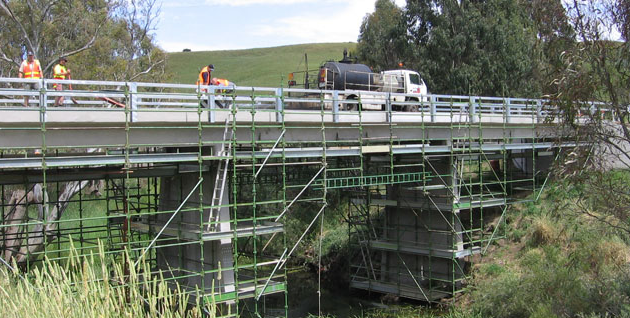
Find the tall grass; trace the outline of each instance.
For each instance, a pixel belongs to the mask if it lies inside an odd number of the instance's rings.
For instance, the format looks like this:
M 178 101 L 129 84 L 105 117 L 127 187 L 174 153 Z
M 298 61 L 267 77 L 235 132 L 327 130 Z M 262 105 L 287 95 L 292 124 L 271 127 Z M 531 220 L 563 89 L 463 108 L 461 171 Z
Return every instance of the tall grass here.
M 63 265 L 46 259 L 43 265 L 25 274 L 9 271 L 5 266 L 0 271 L 0 317 L 70 317 L 74 318 L 87 317 L 162 317 L 170 318 L 200 317 L 203 309 L 199 305 L 187 309 L 188 298 L 175 283 L 167 283 L 158 275 L 151 275 L 148 263 L 142 262 L 136 267 L 131 261 L 117 262 L 106 256 L 101 244 L 98 255 L 80 256 L 73 250 L 68 262 Z M 209 306 L 206 312 L 213 313 L 214 306 Z

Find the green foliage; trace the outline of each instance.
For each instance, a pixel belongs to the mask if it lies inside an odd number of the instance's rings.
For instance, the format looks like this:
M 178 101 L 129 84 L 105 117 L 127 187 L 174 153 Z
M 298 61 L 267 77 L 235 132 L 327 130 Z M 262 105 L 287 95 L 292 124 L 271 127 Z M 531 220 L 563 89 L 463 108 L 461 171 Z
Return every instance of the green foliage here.
M 307 44 L 239 50 L 168 53 L 167 71 L 174 74 L 170 82 L 186 84 L 194 84 L 202 67 L 213 63 L 215 67 L 212 77 L 225 78 L 241 86 L 253 86 L 272 87 L 287 86 L 287 77 L 290 72 L 304 71 L 306 67 L 305 63 L 304 54 L 308 54 L 308 66 L 310 70 L 316 69 L 324 62 L 330 60 L 338 60 L 342 58 L 342 52 L 346 48 L 350 51 L 354 49 L 356 43 L 321 43 L 317 44 Z
M 506 271 L 505 267 L 495 263 L 492 263 L 488 264 L 484 264 L 479 268 L 479 272 L 481 275 L 490 276 L 496 276 L 501 274 L 505 272 Z
M 503 96 L 536 96 L 539 89 L 533 75 L 533 49 L 536 38 L 535 33 L 526 12 L 516 0 L 459 1 L 446 0 L 442 1 L 420 1 L 426 4 L 408 7 L 407 14 L 408 24 L 414 47 L 415 67 L 422 73 L 432 92 L 453 94 Z
M 409 49 L 407 42 L 402 10 L 395 5 L 391 0 L 377 0 L 375 4 L 375 11 L 364 18 L 360 28 L 360 34 L 356 50 L 360 61 L 371 66 L 376 70 L 385 70 L 396 68 L 399 62 L 403 62 L 403 59 L 409 55 L 406 51 Z
M 33 51 L 42 64 L 45 73 L 50 70 L 59 57 L 78 50 L 89 44 L 92 39 L 98 35 L 103 24 L 111 18 L 110 13 L 114 8 L 115 2 L 106 0 L 85 1 L 75 0 L 66 1 L 4 1 L 0 6 L 0 28 L 2 32 L 0 39 L 0 45 L 1 67 L 3 75 L 17 77 L 17 70 L 27 50 Z
M 352 318 L 439 318 L 479 318 L 484 317 L 479 314 L 450 309 L 443 311 L 422 306 L 414 306 L 409 305 L 405 306 L 393 306 L 387 309 L 372 309 L 368 310 L 362 314 L 353 316 Z
M 360 30 L 357 53 L 361 60 L 378 69 L 395 67 L 398 61 L 404 61 L 423 76 L 431 92 L 445 94 L 538 97 L 548 86 L 561 67 L 560 53 L 573 45 L 574 34 L 560 0 L 548 1 L 494 0 L 478 1 L 432 0 L 408 1 L 404 9 L 397 8 L 390 0 L 379 0 L 375 2 L 376 11 L 365 18 Z
M 483 262 L 477 267 L 469 296 L 472 306 L 461 310 L 480 313 L 483 317 L 530 317 L 627 316 L 630 297 L 630 255 L 628 242 L 624 239 L 623 232 L 607 226 L 577 212 L 576 199 L 585 193 L 594 191 L 587 184 L 574 187 L 564 181 L 551 183 L 538 202 L 517 206 L 512 209 L 508 236 L 517 241 L 494 252 L 494 256 Z M 610 178 L 621 178 L 618 172 L 611 172 Z M 514 244 L 520 248 L 515 251 Z M 622 173 L 626 178 L 629 173 Z
M 520 2 L 527 10 L 537 32 L 536 51 L 537 55 L 532 56 L 535 64 L 535 77 L 541 80 L 542 89 L 544 94 L 548 94 L 552 92 L 553 80 L 561 77 L 561 73 L 563 66 L 562 58 L 563 52 L 569 51 L 575 47 L 575 33 L 573 27 L 570 25 L 566 10 L 561 0 L 535 0 Z
M 150 272 L 148 263 L 141 262 L 137 268 L 132 262 L 112 262 L 101 247 L 99 254 L 80 258 L 74 251 L 68 263 L 64 265 L 46 260 L 42 266 L 21 277 L 16 273 L 7 272 L 5 267 L 0 268 L 0 317 L 70 317 L 74 318 L 89 317 L 165 317 L 169 318 L 190 317 L 201 317 L 201 307 L 197 306 L 191 310 L 186 310 L 187 296 L 182 293 L 175 293 L 173 288 L 179 288 L 173 284 L 169 284 L 158 276 L 151 276 L 144 274 Z M 209 306 L 208 311 L 213 312 L 213 306 Z
M 129 80 L 158 82 L 164 80 L 165 53 L 156 46 L 152 31 L 159 10 L 156 5 L 156 0 L 139 0 L 135 1 L 109 0 L 84 1 L 76 0 L 56 1 L 47 0 L 43 1 L 10 1 L 0 3 L 0 27 L 3 31 L 3 35 L 0 39 L 0 75 L 16 77 L 19 66 L 27 51 L 33 51 L 41 63 L 45 76 L 50 77 L 52 68 L 60 57 L 70 57 L 68 64 L 73 79 L 125 81 Z

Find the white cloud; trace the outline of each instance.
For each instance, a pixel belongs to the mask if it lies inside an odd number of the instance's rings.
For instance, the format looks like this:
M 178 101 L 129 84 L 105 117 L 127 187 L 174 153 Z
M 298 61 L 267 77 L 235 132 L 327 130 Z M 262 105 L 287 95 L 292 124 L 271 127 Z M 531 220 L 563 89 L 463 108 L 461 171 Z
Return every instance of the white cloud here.
M 277 20 L 272 24 L 259 25 L 255 28 L 254 35 L 261 36 L 271 36 L 293 38 L 303 41 L 310 42 L 337 42 L 356 41 L 360 25 L 366 14 L 374 11 L 374 4 L 372 1 L 360 0 L 353 0 L 351 1 L 346 1 L 346 5 L 333 13 L 329 13 L 325 16 L 313 13 L 293 16 Z
M 316 0 L 206 0 L 204 4 L 211 5 L 218 5 L 237 6 L 260 5 L 288 5 L 304 3 L 310 3 L 321 2 Z M 336 1 L 342 1 L 338 0 Z
M 210 5 L 221 5 L 236 6 L 259 5 L 289 5 L 305 3 L 338 3 L 342 4 L 353 3 L 360 3 L 365 4 L 371 7 L 372 11 L 374 7 L 375 0 L 311 0 L 205 0 L 205 4 Z M 393 0 L 399 7 L 405 6 L 407 0 Z

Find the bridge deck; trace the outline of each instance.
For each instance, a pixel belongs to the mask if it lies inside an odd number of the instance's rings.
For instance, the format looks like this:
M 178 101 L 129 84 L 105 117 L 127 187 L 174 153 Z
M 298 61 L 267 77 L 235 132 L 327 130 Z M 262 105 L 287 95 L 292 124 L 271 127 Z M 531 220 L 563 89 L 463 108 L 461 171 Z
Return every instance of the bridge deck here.
M 57 91 L 49 89 L 56 80 L 37 81 L 42 88 L 38 90 L 21 90 L 23 83 L 35 80 L 0 78 L 0 149 L 25 148 L 117 147 L 150 145 L 159 146 L 189 146 L 198 144 L 200 130 L 202 143 L 222 140 L 225 123 L 235 126 L 238 140 L 251 140 L 251 133 L 242 128 L 255 126 L 259 134 L 258 140 L 277 140 L 281 130 L 287 130 L 284 139 L 298 141 L 321 141 L 319 130 L 325 126 L 329 141 L 358 140 L 357 130 L 361 130 L 363 140 L 382 141 L 419 139 L 428 140 L 441 140 L 482 136 L 486 139 L 505 139 L 506 133 L 513 139 L 533 137 L 532 130 L 538 135 L 556 121 L 550 117 L 554 110 L 544 100 L 486 97 L 431 95 L 422 96 L 412 94 L 403 96 L 417 101 L 393 102 L 390 97 L 401 94 L 369 92 L 364 100 L 342 100 L 343 92 L 333 91 L 272 88 L 240 87 L 225 88 L 212 86 L 201 89 L 195 85 L 77 81 L 65 81 L 74 85 L 75 90 Z M 372 105 L 379 104 L 381 110 L 345 110 L 357 104 Z M 53 106 L 58 96 L 66 96 L 66 102 L 60 106 Z M 26 96 L 30 97 L 28 107 L 22 106 Z

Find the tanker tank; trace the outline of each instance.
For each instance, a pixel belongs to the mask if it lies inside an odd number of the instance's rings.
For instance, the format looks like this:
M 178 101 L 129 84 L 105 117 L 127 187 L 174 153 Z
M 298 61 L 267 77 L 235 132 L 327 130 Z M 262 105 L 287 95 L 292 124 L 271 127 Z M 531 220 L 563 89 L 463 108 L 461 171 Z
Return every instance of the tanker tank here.
M 374 85 L 374 75 L 369 67 L 363 64 L 352 64 L 336 62 L 327 62 L 321 67 L 328 72 L 328 80 L 329 84 L 332 77 L 332 86 L 328 89 L 339 90 L 376 90 L 380 87 Z

